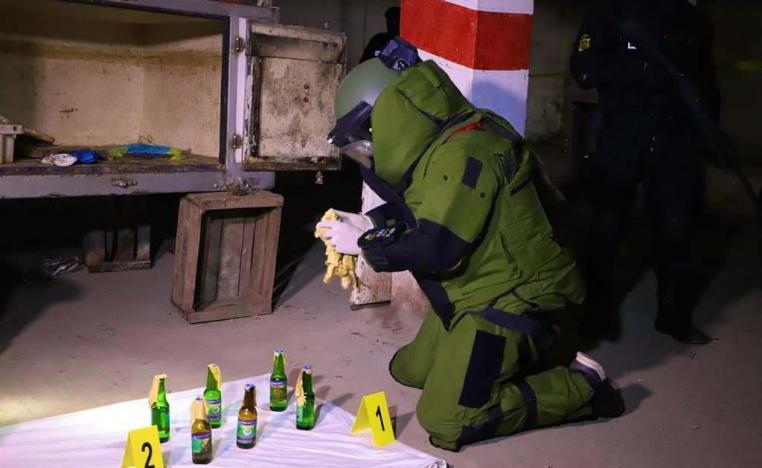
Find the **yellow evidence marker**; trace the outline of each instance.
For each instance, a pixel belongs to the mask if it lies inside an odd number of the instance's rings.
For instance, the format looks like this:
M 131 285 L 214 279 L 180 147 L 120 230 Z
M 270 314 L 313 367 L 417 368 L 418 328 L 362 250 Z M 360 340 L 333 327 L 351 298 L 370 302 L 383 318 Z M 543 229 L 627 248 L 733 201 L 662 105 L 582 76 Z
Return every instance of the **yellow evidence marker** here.
M 122 461 L 121 468 L 129 468 L 133 467 L 138 468 L 148 467 L 157 468 L 164 468 L 162 453 L 159 438 L 158 431 L 156 426 L 149 426 L 151 427 L 133 430 L 129 432 Z
M 355 272 L 357 256 L 339 254 L 324 236 L 325 229 L 316 229 L 314 236 L 323 240 L 326 248 L 326 272 L 322 281 L 327 284 L 335 277 L 340 278 L 343 289 L 347 289 L 351 286 L 354 290 L 359 287 L 359 280 Z M 339 217 L 333 209 L 330 209 L 322 216 L 321 221 L 338 221 Z
M 363 396 L 351 432 L 354 433 L 370 428 L 372 435 L 373 445 L 376 447 L 381 447 L 389 444 L 395 441 L 395 435 L 393 430 L 385 393 L 384 391 Z

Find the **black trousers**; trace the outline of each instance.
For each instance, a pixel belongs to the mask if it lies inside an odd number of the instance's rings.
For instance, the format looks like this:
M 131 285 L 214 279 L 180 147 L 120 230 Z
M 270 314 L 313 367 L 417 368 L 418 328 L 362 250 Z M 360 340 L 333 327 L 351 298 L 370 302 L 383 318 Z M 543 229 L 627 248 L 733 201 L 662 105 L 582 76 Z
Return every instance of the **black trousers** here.
M 656 257 L 655 268 L 658 280 L 659 298 L 659 319 L 677 327 L 686 327 L 691 324 L 692 303 L 695 298 L 691 284 L 690 242 L 696 219 L 703 207 L 704 189 L 704 175 L 696 144 L 696 136 L 690 131 L 654 132 L 637 133 L 628 128 L 604 127 L 599 130 L 596 153 L 589 165 L 589 189 L 595 217 L 589 253 L 590 293 L 592 299 L 610 294 L 611 282 L 622 243 L 630 226 L 633 203 L 639 185 L 643 183 Z

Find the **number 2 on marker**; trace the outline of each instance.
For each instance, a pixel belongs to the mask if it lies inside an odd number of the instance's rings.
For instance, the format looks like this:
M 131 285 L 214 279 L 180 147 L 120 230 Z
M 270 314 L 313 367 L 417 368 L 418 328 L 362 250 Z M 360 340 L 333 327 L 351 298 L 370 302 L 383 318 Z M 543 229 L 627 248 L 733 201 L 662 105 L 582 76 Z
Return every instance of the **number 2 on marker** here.
M 153 448 L 149 442 L 144 442 L 141 448 L 141 452 L 146 452 L 146 450 L 148 451 L 148 455 L 145 462 L 144 468 L 155 468 L 155 465 L 151 464 L 150 464 L 153 452 Z
M 378 406 L 375 414 L 378 418 L 380 422 L 382 431 L 385 431 L 385 426 L 382 415 L 380 406 Z

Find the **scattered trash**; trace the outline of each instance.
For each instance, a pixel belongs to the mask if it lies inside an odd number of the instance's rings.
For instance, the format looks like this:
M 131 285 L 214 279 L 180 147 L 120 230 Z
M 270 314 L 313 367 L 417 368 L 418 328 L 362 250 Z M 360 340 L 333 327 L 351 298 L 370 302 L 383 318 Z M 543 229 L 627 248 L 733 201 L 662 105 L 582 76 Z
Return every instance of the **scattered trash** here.
M 74 151 L 71 154 L 77 158 L 77 162 L 81 164 L 92 164 L 96 162 L 98 158 L 98 154 L 93 150 L 87 149 L 80 150 Z
M 187 151 L 182 150 L 174 147 L 140 143 L 134 143 L 123 146 L 112 148 L 108 153 L 110 159 L 118 159 L 128 155 L 153 156 L 170 156 L 171 160 L 176 161 L 185 159 Z
M 54 165 L 60 167 L 66 167 L 70 166 L 74 164 L 78 161 L 77 157 L 71 154 L 65 153 L 56 153 L 45 156 L 41 159 L 41 163 L 50 165 Z
M 66 256 L 62 257 L 43 258 L 42 267 L 44 275 L 49 278 L 53 278 L 60 275 L 74 271 L 82 264 L 79 258 L 75 256 Z

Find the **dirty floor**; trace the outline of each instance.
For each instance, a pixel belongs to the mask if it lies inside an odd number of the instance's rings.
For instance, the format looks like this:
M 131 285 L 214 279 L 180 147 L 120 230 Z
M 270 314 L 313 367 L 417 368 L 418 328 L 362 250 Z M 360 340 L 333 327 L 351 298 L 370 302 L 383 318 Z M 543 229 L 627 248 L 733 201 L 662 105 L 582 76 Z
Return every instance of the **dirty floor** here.
M 181 390 L 204 385 L 206 363 L 215 362 L 221 366 L 224 379 L 237 379 L 269 372 L 273 348 L 285 346 L 291 370 L 307 362 L 315 367 L 317 395 L 354 413 L 362 395 L 384 389 L 396 415 L 399 438 L 405 443 L 443 458 L 455 467 L 683 467 L 762 466 L 762 408 L 759 395 L 762 379 L 759 345 L 762 330 L 762 231 L 757 225 L 719 221 L 707 223 L 714 234 L 704 240 L 713 271 L 696 315 L 698 323 L 717 340 L 707 347 L 682 346 L 653 331 L 655 279 L 649 269 L 638 276 L 622 307 L 624 334 L 617 343 L 600 343 L 592 352 L 622 388 L 629 411 L 617 420 L 572 424 L 489 441 L 452 454 L 431 447 L 413 412 L 419 391 L 396 385 L 387 372 L 387 363 L 397 348 L 413 338 L 421 317 L 402 304 L 382 308 L 353 311 L 348 308 L 348 293 L 335 284 L 322 285 L 322 249 L 315 243 L 297 268 L 273 316 L 189 325 L 169 302 L 173 254 L 161 252 L 152 270 L 94 275 L 80 270 L 46 283 L 21 279 L 0 302 L 3 312 L 0 318 L 0 421 L 2 425 L 145 397 L 153 374 L 168 372 L 170 390 Z M 8 257 L 9 266 L 29 264 L 35 260 L 26 254 Z

